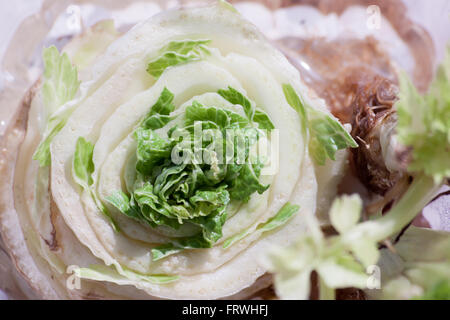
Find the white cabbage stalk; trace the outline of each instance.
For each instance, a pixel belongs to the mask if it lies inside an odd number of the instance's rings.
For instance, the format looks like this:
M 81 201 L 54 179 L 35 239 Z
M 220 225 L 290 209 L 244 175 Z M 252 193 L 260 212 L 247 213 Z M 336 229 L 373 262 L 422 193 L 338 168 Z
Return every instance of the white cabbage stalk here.
M 52 87 L 37 92 L 31 105 L 26 136 L 19 153 L 14 181 L 14 210 L 6 212 L 4 216 L 18 214 L 27 247 L 10 250 L 19 268 L 33 287 L 43 298 L 84 298 L 90 295 L 105 298 L 133 298 L 212 299 L 232 296 L 253 285 L 267 270 L 259 258 L 272 245 L 286 246 L 305 230 L 304 217 L 316 213 L 317 189 L 332 188 L 327 194 L 335 194 L 336 184 L 329 181 L 346 159 L 343 152 L 336 166 L 315 167 L 308 153 L 306 129 L 299 115 L 289 104 L 282 86 L 289 83 L 310 110 L 316 110 L 318 115 L 326 110 L 323 100 L 318 99 L 303 83 L 298 72 L 255 28 L 226 4 L 218 4 L 205 7 L 167 11 L 137 25 L 110 45 L 109 41 L 99 41 L 98 56 L 94 58 L 91 52 L 83 54 L 83 42 L 73 45 L 68 52 L 70 57 L 81 60 L 79 76 L 81 83 L 76 94 L 70 98 L 72 90 L 68 86 L 66 101 L 57 111 L 46 110 L 44 97 L 52 93 Z M 152 260 L 151 250 L 177 235 L 168 228 L 153 228 L 125 216 L 106 200 L 119 189 L 126 193 L 132 178 L 128 173 L 136 153 L 136 142 L 133 138 L 134 132 L 166 87 L 174 94 L 175 114 L 183 114 L 186 107 L 194 101 L 231 110 L 239 110 L 216 93 L 230 86 L 244 94 L 268 115 L 279 134 L 279 163 L 275 170 L 260 177 L 270 188 L 261 194 L 254 193 L 247 203 L 239 203 L 223 226 L 223 236 L 210 248 L 180 251 L 157 261 Z M 162 48 L 171 41 L 208 40 L 208 54 L 192 61 L 167 68 L 160 75 L 152 76 L 146 70 L 150 62 L 158 58 Z M 93 145 L 91 171 L 87 170 L 83 180 L 73 164 L 77 161 L 77 143 L 81 138 Z M 286 224 L 273 230 L 265 225 L 288 202 L 301 208 Z M 12 234 L 11 230 L 3 230 L 7 244 L 11 244 L 19 234 Z M 105 25 L 106 39 L 112 40 L 118 36 Z M 238 235 L 239 241 L 230 246 L 224 246 L 224 241 Z M 74 285 L 73 273 L 83 279 L 80 286 Z M 41 166 L 33 158 L 47 161 L 47 165 Z M 321 180 L 316 179 L 315 170 L 321 172 Z M 72 73 L 62 65 L 63 72 Z M 278 142 L 268 139 L 267 144 Z

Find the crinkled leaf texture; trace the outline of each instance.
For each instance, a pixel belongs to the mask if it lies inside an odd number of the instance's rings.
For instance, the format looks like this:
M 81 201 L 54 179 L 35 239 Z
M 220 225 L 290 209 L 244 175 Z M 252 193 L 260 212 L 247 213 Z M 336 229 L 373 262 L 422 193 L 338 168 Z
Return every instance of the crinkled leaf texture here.
M 423 172 L 425 175 L 433 177 L 436 183 L 441 182 L 443 178 L 450 177 L 450 58 L 450 46 L 443 62 L 440 66 L 427 94 L 423 96 L 419 94 L 417 90 L 405 72 L 400 74 L 400 99 L 396 104 L 398 115 L 398 124 L 396 128 L 400 142 L 407 146 L 412 148 L 412 160 L 408 168 L 409 171 L 416 172 Z
M 130 270 L 124 270 L 124 275 L 121 275 L 111 268 L 103 265 L 92 265 L 85 268 L 78 268 L 74 270 L 76 275 L 80 278 L 90 280 L 105 281 L 114 283 L 122 285 L 129 285 L 133 284 L 133 281 L 146 281 L 155 284 L 164 284 L 169 283 L 175 281 L 179 278 L 178 276 L 156 275 L 144 275 L 134 272 Z
M 184 41 L 172 41 L 160 50 L 160 56 L 148 63 L 147 72 L 156 78 L 159 78 L 164 71 L 169 67 L 178 65 L 202 59 L 203 56 L 210 54 L 210 52 L 207 47 L 211 40 L 188 40 Z
M 44 178 L 36 182 L 37 161 L 33 162 L 29 150 L 37 144 L 40 137 L 28 136 L 20 153 L 20 162 L 26 170 L 17 170 L 17 184 L 27 192 L 15 195 L 25 221 L 30 222 L 30 239 L 33 256 L 46 261 L 45 268 L 35 268 L 50 279 L 41 283 L 49 290 L 58 290 L 53 296 L 56 298 L 85 297 L 90 292 L 109 299 L 110 297 L 189 299 L 225 298 L 249 287 L 268 271 L 258 259 L 270 245 L 291 243 L 306 228 L 302 216 L 316 209 L 317 177 L 309 155 L 298 114 L 289 106 L 282 91 L 282 83 L 292 83 L 296 90 L 308 92 L 297 71 L 256 29 L 239 15 L 217 4 L 200 8 L 170 10 L 141 23 L 115 41 L 78 78 L 83 79 L 79 94 L 52 113 L 50 129 L 56 128 L 48 142 L 52 163 L 38 174 Z M 221 133 L 227 128 L 236 133 L 236 141 L 242 142 L 242 161 L 224 165 L 209 146 L 229 143 L 228 136 L 217 136 L 203 142 L 195 151 L 192 145 L 184 146 L 195 161 L 199 149 L 205 157 L 205 163 L 178 163 L 169 155 L 180 141 L 177 135 L 184 130 L 190 143 L 198 121 L 204 130 L 217 130 Z M 189 57 L 195 50 L 201 50 L 200 58 L 175 64 L 162 64 L 159 78 L 150 75 L 145 68 L 168 51 L 164 47 L 173 42 L 209 39 L 212 41 L 204 45 L 209 54 L 198 48 L 189 51 L 175 47 L 168 49 Z M 276 127 L 280 138 L 277 142 L 281 156 L 269 173 L 264 156 L 258 159 L 255 148 L 259 142 L 268 147 L 275 146 L 275 140 L 264 132 Z M 83 282 L 80 290 L 70 290 L 64 285 L 69 276 L 67 266 L 81 266 L 81 275 L 92 280 Z M 223 241 L 245 230 L 252 230 L 243 238 L 224 250 Z M 299 205 L 298 213 L 288 212 L 289 214 L 278 213 L 288 203 Z M 51 250 L 45 240 L 51 240 L 54 228 L 60 250 Z M 304 97 L 308 104 L 324 109 L 323 101 L 311 96 Z M 35 126 L 36 118 L 43 116 L 33 103 L 29 123 Z M 53 224 L 50 208 L 58 208 L 58 220 Z M 113 228 L 105 213 L 109 213 L 120 228 Z M 154 277 L 168 275 L 170 283 Z M 225 98 L 219 92 L 234 92 Z
M 33 159 L 38 160 L 42 166 L 48 166 L 50 163 L 50 145 L 54 137 L 65 125 L 67 120 L 68 114 L 64 113 L 54 116 L 55 112 L 63 105 L 74 98 L 78 90 L 79 85 L 77 68 L 72 65 L 66 53 L 60 55 L 55 45 L 43 50 L 44 70 L 44 83 L 42 89 L 42 95 L 47 114 L 48 122 L 43 138 L 34 154 Z

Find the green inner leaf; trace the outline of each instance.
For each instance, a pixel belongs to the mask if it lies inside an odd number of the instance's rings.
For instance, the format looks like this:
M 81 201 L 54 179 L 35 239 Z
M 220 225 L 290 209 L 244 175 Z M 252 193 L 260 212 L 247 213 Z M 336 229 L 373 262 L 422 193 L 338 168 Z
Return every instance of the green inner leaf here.
M 293 205 L 287 202 L 279 211 L 276 215 L 272 217 L 265 222 L 258 225 L 256 231 L 262 233 L 270 231 L 280 227 L 287 223 L 298 211 L 300 207 L 297 205 Z M 223 246 L 224 249 L 228 248 L 237 242 L 241 240 L 250 234 L 250 229 L 246 229 L 239 233 L 234 236 L 229 238 L 224 241 Z
M 425 96 L 420 95 L 414 85 L 408 77 L 406 73 L 401 73 L 399 78 L 400 86 L 400 93 L 399 100 L 396 104 L 398 115 L 398 124 L 396 128 L 398 135 L 399 141 L 405 145 L 412 148 L 412 160 L 408 168 L 409 171 L 418 173 L 423 172 L 427 175 L 433 177 L 437 184 L 444 179 L 450 177 L 450 113 L 450 47 L 449 45 L 444 61 L 439 67 L 434 80 L 430 86 L 429 92 Z
M 70 114 L 69 112 L 64 112 L 54 115 L 57 110 L 63 105 L 74 98 L 78 90 L 79 85 L 77 69 L 71 63 L 66 53 L 60 55 L 56 47 L 52 46 L 43 50 L 44 72 L 44 83 L 42 89 L 42 94 L 47 116 L 49 119 L 46 129 L 44 133 L 44 137 L 33 155 L 33 159 L 39 161 L 41 166 L 46 166 L 50 165 L 50 145 L 53 139 L 56 135 L 65 125 Z
M 242 106 L 247 117 L 249 121 L 253 122 L 258 124 L 259 129 L 271 130 L 275 128 L 268 115 L 264 111 L 256 109 L 254 105 L 244 94 L 233 88 L 230 85 L 227 90 L 222 89 L 218 91 L 219 95 L 220 95 L 226 100 L 233 104 Z
M 72 168 L 73 172 L 73 176 L 75 180 L 84 190 L 88 192 L 99 209 L 107 218 L 110 222 L 112 226 L 115 231 L 119 231 L 119 227 L 115 222 L 106 208 L 96 195 L 96 193 L 90 188 L 93 182 L 92 175 L 95 169 L 94 164 L 92 159 L 94 147 L 94 145 L 89 142 L 82 137 L 79 137 L 77 141 L 76 146 L 75 152 L 73 158 Z
M 270 186 L 261 184 L 259 180 L 264 163 L 258 158 L 254 159 L 250 157 L 250 149 L 264 133 L 255 128 L 255 122 L 234 111 L 214 106 L 206 106 L 194 100 L 185 110 L 183 118 L 179 118 L 170 128 L 158 131 L 161 127 L 152 124 L 155 117 L 170 117 L 175 108 L 173 103 L 174 95 L 165 87 L 159 98 L 134 132 L 134 137 L 137 142 L 136 179 L 129 195 L 117 190 L 105 199 L 125 215 L 154 228 L 161 226 L 171 227 L 176 234 L 184 224 L 188 224 L 194 231 L 194 235 L 169 238 L 167 243 L 152 250 L 153 260 L 158 260 L 185 249 L 211 248 L 222 236 L 222 229 L 227 219 L 227 209 L 231 201 L 246 203 L 255 192 L 263 194 Z M 230 92 L 236 97 L 243 110 L 251 108 L 249 115 L 254 115 L 254 109 L 249 99 L 231 87 L 226 92 Z M 264 128 L 272 128 L 273 124 L 265 113 L 257 112 L 258 118 Z M 174 155 L 185 155 L 184 161 L 176 161 Z M 202 136 L 200 141 L 196 136 L 198 129 Z M 170 119 L 164 126 L 171 126 Z
M 309 134 L 309 151 L 316 163 L 320 165 L 324 165 L 327 158 L 335 161 L 335 155 L 338 150 L 345 149 L 349 147 L 355 148 L 359 146 L 337 119 L 326 113 L 315 109 L 309 106 L 305 106 L 293 87 L 289 84 L 284 84 L 283 89 L 286 99 L 290 106 L 299 114 L 302 125 L 302 127 L 308 130 Z
M 79 137 L 76 144 L 76 150 L 74 154 L 73 164 L 73 168 L 75 173 L 75 178 L 78 184 L 84 188 L 84 189 L 88 189 L 90 185 L 92 185 L 93 181 L 91 176 L 94 171 L 94 164 L 92 160 L 93 153 L 94 147 L 90 142 L 86 141 L 83 137 Z
M 156 78 L 159 78 L 165 70 L 169 67 L 203 59 L 206 56 L 210 54 L 210 52 L 207 47 L 211 40 L 187 40 L 185 41 L 172 41 L 160 50 L 160 55 L 149 63 L 147 69 L 148 73 Z
M 115 283 L 120 284 L 126 284 L 129 280 L 140 281 L 146 281 L 155 284 L 165 284 L 173 282 L 179 279 L 179 276 L 163 275 L 155 274 L 157 275 L 146 275 L 135 272 L 127 269 L 123 269 L 123 275 L 116 271 L 114 268 L 103 265 L 91 265 L 86 268 L 78 268 L 74 270 L 78 277 L 83 279 L 87 279 L 99 281 L 106 281 Z
M 145 129 L 150 129 L 155 130 L 163 127 L 175 118 L 168 115 L 176 108 L 173 103 L 174 95 L 166 88 L 164 88 L 159 98 L 155 104 L 151 107 L 150 111 L 145 118 L 141 121 L 141 127 Z

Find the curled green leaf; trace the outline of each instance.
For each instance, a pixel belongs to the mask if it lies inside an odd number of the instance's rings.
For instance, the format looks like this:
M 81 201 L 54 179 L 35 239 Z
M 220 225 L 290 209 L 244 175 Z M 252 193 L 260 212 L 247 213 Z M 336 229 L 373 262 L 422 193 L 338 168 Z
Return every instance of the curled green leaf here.
M 175 66 L 193 61 L 201 60 L 206 56 L 210 54 L 210 52 L 206 45 L 212 41 L 208 40 L 188 40 L 184 41 L 172 41 L 160 50 L 160 55 L 149 63 L 147 69 L 148 73 L 156 78 L 159 78 L 165 70 L 169 67 Z

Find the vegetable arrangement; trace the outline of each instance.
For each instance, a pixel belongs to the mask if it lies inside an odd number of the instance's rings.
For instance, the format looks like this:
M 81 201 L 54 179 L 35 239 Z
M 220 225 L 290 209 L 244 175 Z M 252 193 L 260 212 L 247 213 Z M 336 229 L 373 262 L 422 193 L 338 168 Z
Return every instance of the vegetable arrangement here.
M 137 25 L 121 36 L 110 22 L 102 22 L 82 40 L 76 38 L 60 53 L 55 46 L 43 51 L 44 73 L 29 106 L 26 134 L 18 152 L 13 179 L 13 196 L 1 199 L 0 226 L 19 268 L 36 291 L 44 298 L 153 298 L 186 299 L 247 298 L 258 289 L 258 284 L 269 272 L 273 273 L 277 296 L 283 299 L 307 299 L 310 295 L 312 273 L 317 273 L 321 299 L 334 299 L 336 289 L 351 287 L 363 289 L 372 298 L 449 298 L 449 238 L 447 233 L 406 227 L 450 176 L 450 50 L 427 95 L 421 96 L 404 73 L 400 77 L 400 99 L 395 104 L 399 118 L 391 138 L 399 142 L 409 155 L 407 172 L 412 178 L 408 189 L 386 214 L 362 221 L 363 201 L 356 195 L 337 197 L 337 176 L 343 176 L 349 148 L 358 148 L 348 126 L 343 126 L 328 110 L 325 104 L 303 82 L 297 69 L 227 2 L 219 1 L 209 6 L 167 11 Z M 11 217 L 17 218 L 24 245 L 17 245 L 13 228 L 8 228 Z M 329 222 L 337 233 L 326 235 L 321 229 Z M 374 270 L 381 270 L 381 279 L 374 277 Z M 384 290 L 370 289 L 381 285 Z
M 148 298 L 218 298 L 232 296 L 251 286 L 268 271 L 260 259 L 271 245 L 288 245 L 306 229 L 305 219 L 316 211 L 317 189 L 327 186 L 333 166 L 322 166 L 339 158 L 345 161 L 345 148 L 358 146 L 343 126 L 327 110 L 322 100 L 310 96 L 297 71 L 257 30 L 225 2 L 205 7 L 167 11 L 140 24 L 121 37 L 107 24 L 103 30 L 112 43 L 86 40 L 60 54 L 55 47 L 44 49 L 44 71 L 42 86 L 32 101 L 26 137 L 19 154 L 19 162 L 26 170 L 15 174 L 15 185 L 24 192 L 15 194 L 16 211 L 24 221 L 29 221 L 30 247 L 34 255 L 44 262 L 36 268 L 43 278 L 39 283 L 46 297 L 78 297 L 93 292 L 103 297 Z M 67 285 L 71 273 L 83 280 L 79 289 Z M 326 179 L 317 180 L 315 173 L 320 171 Z
M 310 273 L 315 269 L 319 276 L 321 299 L 332 299 L 336 288 L 355 287 L 367 290 L 371 274 L 366 273 L 367 268 L 377 264 L 381 266 L 382 292 L 370 291 L 373 296 L 388 298 L 441 298 L 449 299 L 450 295 L 448 246 L 450 242 L 449 233 L 414 228 L 401 238 L 395 249 L 383 249 L 380 254 L 379 243 L 394 237 L 411 222 L 414 218 L 432 199 L 450 175 L 450 48 L 447 53 L 427 94 L 422 97 L 404 73 L 400 75 L 400 98 L 396 105 L 398 116 L 395 138 L 411 150 L 408 172 L 413 176 L 413 181 L 405 193 L 386 214 L 378 218 L 361 222 L 362 202 L 358 195 L 344 196 L 334 201 L 330 214 L 331 223 L 339 235 L 326 237 L 322 233 L 318 223 L 312 215 L 309 219 L 309 232 L 300 238 L 297 243 L 287 248 L 280 248 L 271 254 L 270 267 L 276 274 L 275 280 L 278 294 L 283 298 L 298 299 L 305 299 L 309 297 L 310 285 Z M 383 279 L 383 273 L 391 274 L 390 279 Z

